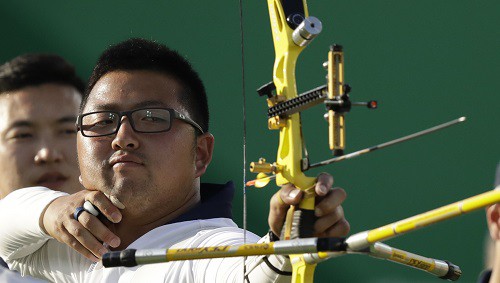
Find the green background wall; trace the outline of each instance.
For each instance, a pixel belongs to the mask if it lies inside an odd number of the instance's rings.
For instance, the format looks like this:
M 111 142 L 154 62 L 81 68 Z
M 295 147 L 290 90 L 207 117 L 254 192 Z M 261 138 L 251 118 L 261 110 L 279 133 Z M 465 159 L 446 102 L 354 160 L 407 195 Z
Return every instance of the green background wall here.
M 344 206 L 353 233 L 376 227 L 492 189 L 495 168 L 500 158 L 498 145 L 500 138 L 498 111 L 500 82 L 500 2 L 495 0 L 389 1 L 309 1 L 310 14 L 323 21 L 323 32 L 302 54 L 297 65 L 298 91 L 302 92 L 324 83 L 325 72 L 322 68 L 330 43 L 341 43 L 345 48 L 346 80 L 353 87 L 352 100 L 378 99 L 380 106 L 378 110 L 353 109 L 347 118 L 347 144 L 349 152 L 405 135 L 462 116 L 468 116 L 466 123 L 423 138 L 313 172 L 328 171 L 335 176 L 336 184 L 346 189 L 348 196 Z M 109 45 L 131 37 L 142 37 L 159 41 L 185 54 L 204 78 L 209 95 L 212 118 L 211 128 L 216 138 L 215 159 L 203 181 L 212 182 L 236 181 L 238 191 L 234 207 L 237 223 L 242 224 L 242 114 L 240 37 L 238 1 L 0 1 L 0 62 L 26 52 L 52 52 L 60 54 L 76 65 L 80 76 L 87 78 L 99 53 Z M 266 130 L 266 102 L 255 94 L 255 88 L 271 80 L 274 56 L 266 1 L 244 1 L 244 20 L 248 133 L 247 138 L 248 161 L 256 160 L 262 155 L 273 161 L 278 133 Z M 461 266 L 464 274 L 460 282 L 474 282 L 483 265 L 483 243 L 486 236 L 486 228 L 483 210 L 386 242 L 393 246 L 426 256 L 449 260 Z M 388 282 L 436 282 L 440 280 L 425 273 L 388 262 L 357 255 L 350 255 L 319 264 L 316 282 Z M 322 118 L 324 109 L 319 106 L 303 113 L 304 131 L 312 160 L 317 161 L 328 157 L 326 125 Z M 275 192 L 275 185 L 264 189 L 247 191 L 249 229 L 259 234 L 265 233 L 269 197 Z

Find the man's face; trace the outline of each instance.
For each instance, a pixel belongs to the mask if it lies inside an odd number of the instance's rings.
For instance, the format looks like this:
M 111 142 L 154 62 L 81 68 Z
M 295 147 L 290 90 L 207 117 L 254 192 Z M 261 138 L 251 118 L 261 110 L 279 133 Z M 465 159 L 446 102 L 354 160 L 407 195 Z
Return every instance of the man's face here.
M 1 94 L 0 101 L 0 198 L 4 197 L 10 192 L 16 189 L 33 186 L 44 186 L 56 190 L 72 193 L 81 189 L 78 179 L 79 173 L 76 156 L 75 122 L 81 97 L 74 87 L 50 83 Z
M 106 195 L 115 197 L 124 204 L 129 215 L 140 215 L 145 212 L 152 213 L 167 208 L 172 211 L 184 204 L 193 194 L 193 185 L 199 173 L 196 169 L 196 141 L 194 127 L 174 118 L 171 129 L 167 132 L 155 133 L 138 133 L 133 130 L 127 117 L 121 119 L 121 126 L 116 134 L 100 137 L 85 137 L 79 132 L 77 138 L 78 156 L 83 184 L 86 189 L 103 191 Z M 149 71 L 113 71 L 102 77 L 95 85 L 90 93 L 83 113 L 106 110 L 119 112 L 151 107 L 161 107 L 172 108 L 188 116 L 187 110 L 179 103 L 177 95 L 182 90 L 180 85 L 175 79 L 160 73 Z

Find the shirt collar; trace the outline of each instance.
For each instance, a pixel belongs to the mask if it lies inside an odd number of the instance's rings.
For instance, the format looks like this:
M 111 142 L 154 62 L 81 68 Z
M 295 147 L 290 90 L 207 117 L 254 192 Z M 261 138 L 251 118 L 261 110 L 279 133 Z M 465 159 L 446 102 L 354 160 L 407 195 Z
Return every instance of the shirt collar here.
M 230 181 L 225 184 L 219 184 L 201 183 L 200 190 L 201 199 L 200 203 L 190 210 L 171 221 L 167 224 L 192 220 L 218 218 L 227 218 L 232 219 L 232 202 L 234 195 L 234 185 L 232 181 Z

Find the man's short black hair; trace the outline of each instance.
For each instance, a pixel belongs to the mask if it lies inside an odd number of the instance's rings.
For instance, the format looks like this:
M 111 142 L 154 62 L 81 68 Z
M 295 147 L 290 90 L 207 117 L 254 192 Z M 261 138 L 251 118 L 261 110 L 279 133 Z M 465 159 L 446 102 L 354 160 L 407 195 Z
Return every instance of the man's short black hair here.
M 203 83 L 198 74 L 187 60 L 177 52 L 168 48 L 164 45 L 153 41 L 137 38 L 133 38 L 112 46 L 105 50 L 99 58 L 91 75 L 81 104 L 80 111 L 84 109 L 90 92 L 100 78 L 110 72 L 120 70 L 147 70 L 162 73 L 172 77 L 178 81 L 183 88 L 183 92 L 178 94 L 178 100 L 187 110 L 192 119 L 201 126 L 204 132 L 208 132 L 209 122 L 209 113 L 206 92 Z
M 53 83 L 72 86 L 78 91 L 80 95 L 84 95 L 85 83 L 77 76 L 74 67 L 61 57 L 53 54 L 24 54 L 9 61 L 0 66 L 0 94 L 6 92 L 19 90 L 26 87 L 36 86 L 47 83 Z

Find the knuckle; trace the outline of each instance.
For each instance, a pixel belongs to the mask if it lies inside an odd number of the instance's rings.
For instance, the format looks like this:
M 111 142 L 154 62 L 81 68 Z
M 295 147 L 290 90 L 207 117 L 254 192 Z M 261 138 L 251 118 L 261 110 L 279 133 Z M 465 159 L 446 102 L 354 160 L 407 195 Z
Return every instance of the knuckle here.
M 340 230 L 339 232 L 341 236 L 346 236 L 350 231 L 350 225 L 348 221 L 344 219 L 342 219 L 339 224 Z
M 323 172 L 318 175 L 318 181 L 320 182 L 327 183 L 331 183 L 329 184 L 333 183 L 333 176 L 331 174 L 324 172 Z
M 278 194 L 282 199 L 286 199 L 289 196 L 290 192 L 296 189 L 296 186 L 290 183 L 289 183 L 282 185 L 280 190 L 275 194 Z
M 62 233 L 58 233 L 57 235 L 56 233 L 57 237 L 54 237 L 57 241 L 61 243 L 65 243 L 69 245 L 70 239 L 70 237 L 66 234 Z
M 335 210 L 335 212 L 337 219 L 345 218 L 344 217 L 344 211 L 342 207 L 343 206 L 337 206 Z
M 333 189 L 333 194 L 334 194 L 336 198 L 341 199 L 342 201 L 346 199 L 347 195 L 346 191 L 343 188 L 337 187 Z
M 114 234 L 109 231 L 105 232 L 102 236 L 101 240 L 102 240 L 107 243 L 111 242 L 115 237 Z
M 290 196 L 291 189 L 287 190 L 281 190 L 278 195 L 277 193 L 275 199 L 279 205 L 285 202 L 286 199 L 287 201 Z
M 82 237 L 85 229 L 82 227 L 76 226 L 71 228 L 71 234 L 76 237 Z
M 88 201 L 92 202 L 90 203 L 95 203 L 97 198 L 97 191 L 91 191 L 85 196 L 85 200 Z
M 63 222 L 59 223 L 57 223 L 53 226 L 53 230 L 56 232 L 60 232 L 64 231 L 64 228 L 63 228 L 65 225 L 65 223 Z
M 76 250 L 79 248 L 79 242 L 74 239 L 70 239 L 67 243 L 70 247 Z
M 274 194 L 272 198 L 271 196 L 270 203 L 271 207 L 275 207 L 280 206 L 278 205 L 282 203 L 282 200 L 281 191 L 279 192 Z
M 109 216 L 114 212 L 116 211 L 112 208 L 108 206 L 103 206 L 100 210 L 102 213 L 108 216 Z
M 324 232 L 324 228 L 320 221 L 316 221 L 316 222 L 313 227 L 314 227 L 314 231 L 318 232 L 316 233 L 320 233 Z
M 107 199 L 105 195 L 102 192 L 98 191 L 90 191 L 87 195 L 85 199 L 89 201 L 94 205 L 101 204 L 104 202 L 104 199 Z
M 87 228 L 90 227 L 92 220 L 90 216 L 86 214 L 84 215 L 82 214 L 79 218 L 79 222 L 85 227 Z
M 316 231 L 323 232 L 329 228 L 329 227 L 334 225 L 336 221 L 337 220 L 332 219 L 331 215 L 330 217 L 324 217 L 317 220 L 314 225 L 314 228 Z
M 57 235 L 64 235 L 65 229 L 63 229 L 60 227 L 55 227 L 53 231 L 53 234 L 55 234 L 51 236 L 57 237 Z
M 271 198 L 269 202 L 270 207 L 271 211 L 274 210 L 275 210 L 279 203 L 278 202 L 276 195 L 272 197 Z

